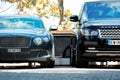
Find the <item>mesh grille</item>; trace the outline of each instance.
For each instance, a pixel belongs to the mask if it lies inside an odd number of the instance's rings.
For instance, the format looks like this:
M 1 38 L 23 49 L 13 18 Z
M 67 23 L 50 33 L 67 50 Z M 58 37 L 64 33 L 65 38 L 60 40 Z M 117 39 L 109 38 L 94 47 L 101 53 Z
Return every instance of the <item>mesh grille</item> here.
M 30 43 L 30 38 L 21 36 L 15 36 L 13 37 L 0 37 L 0 47 L 28 47 Z
M 43 50 L 41 51 L 34 51 L 28 52 L 14 53 L 0 53 L 0 59 L 6 60 L 7 59 L 13 60 L 16 59 L 22 59 L 20 60 L 27 58 L 35 58 L 44 56 L 48 55 L 47 51 Z
M 115 38 L 119 39 L 118 38 L 120 39 L 120 29 L 101 29 L 99 30 L 100 38 L 104 38 L 117 39 Z
M 48 55 L 47 51 L 42 51 L 44 50 L 40 51 L 32 51 L 28 53 L 21 53 L 15 54 L 15 58 L 17 59 L 28 58 L 35 58 L 44 56 Z

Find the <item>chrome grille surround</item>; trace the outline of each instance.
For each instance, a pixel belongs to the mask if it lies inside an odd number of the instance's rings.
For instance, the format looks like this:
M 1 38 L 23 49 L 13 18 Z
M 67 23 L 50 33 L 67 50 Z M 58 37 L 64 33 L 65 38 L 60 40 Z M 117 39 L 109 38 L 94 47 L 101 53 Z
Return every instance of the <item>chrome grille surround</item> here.
M 4 36 L 0 37 L 0 47 L 3 48 L 16 47 L 14 48 L 19 47 L 29 47 L 30 45 L 30 40 L 32 40 L 28 37 L 22 36 L 9 36 L 11 37 L 7 36 Z
M 99 36 L 100 38 L 109 39 L 120 39 L 120 29 L 118 28 L 103 28 L 105 29 L 101 29 L 97 30 L 99 31 Z

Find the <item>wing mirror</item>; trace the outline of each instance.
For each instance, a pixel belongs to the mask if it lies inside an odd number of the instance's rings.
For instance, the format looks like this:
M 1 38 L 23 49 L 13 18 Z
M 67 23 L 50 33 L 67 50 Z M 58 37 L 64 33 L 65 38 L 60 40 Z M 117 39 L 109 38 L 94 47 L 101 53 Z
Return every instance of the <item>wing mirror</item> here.
M 70 17 L 70 21 L 75 22 L 79 21 L 78 18 L 78 16 L 77 15 L 73 15 Z
M 57 30 L 58 28 L 58 26 L 52 25 L 51 25 L 49 29 L 49 31 L 53 30 Z

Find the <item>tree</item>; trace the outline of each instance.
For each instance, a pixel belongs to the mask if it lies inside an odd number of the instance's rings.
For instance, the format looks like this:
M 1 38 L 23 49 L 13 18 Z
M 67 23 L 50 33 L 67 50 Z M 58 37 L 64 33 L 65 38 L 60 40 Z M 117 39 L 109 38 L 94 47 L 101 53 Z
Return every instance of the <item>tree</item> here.
M 16 7 L 20 10 L 18 11 L 21 12 L 21 13 L 25 11 L 25 12 L 29 14 L 30 13 L 25 10 L 28 10 L 32 12 L 34 10 L 36 11 L 33 13 L 41 17 L 42 17 L 47 14 L 51 15 L 52 16 L 59 17 L 58 10 L 59 10 L 57 4 L 53 3 L 55 2 L 51 2 L 48 0 L 7 0 L 8 2 L 15 3 L 16 2 L 18 7 Z
M 50 0 L 7 0 L 8 2 L 13 3 L 17 3 L 17 9 L 19 10 L 18 14 L 21 14 L 34 15 L 40 16 L 41 18 L 44 17 L 49 18 L 51 16 L 56 17 L 60 19 L 59 24 L 60 26 L 63 21 L 67 21 L 68 23 L 68 19 L 70 16 L 71 15 L 70 10 L 64 10 L 63 1 L 64 0 L 58 0 L 58 3 L 55 2 Z
M 59 24 L 61 24 L 62 20 L 63 22 L 64 13 L 63 0 L 58 0 L 59 6 L 60 19 L 60 20 Z
M 8 10 L 14 6 L 15 5 L 12 5 L 5 7 L 7 4 L 6 0 L 0 0 L 0 13 L 2 13 Z

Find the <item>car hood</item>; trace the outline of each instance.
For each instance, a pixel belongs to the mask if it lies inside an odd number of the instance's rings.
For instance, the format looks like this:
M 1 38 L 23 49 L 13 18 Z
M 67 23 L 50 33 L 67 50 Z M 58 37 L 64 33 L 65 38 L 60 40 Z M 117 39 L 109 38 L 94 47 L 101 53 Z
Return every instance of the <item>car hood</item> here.
M 85 27 L 95 27 L 98 26 L 96 27 L 107 26 L 116 26 L 120 28 L 120 19 L 118 20 L 96 20 L 88 21 L 85 23 L 84 24 Z
M 0 32 L 0 36 L 7 35 L 7 36 L 11 35 L 12 37 L 12 35 L 17 36 L 15 35 L 26 36 L 43 36 L 48 35 L 48 32 L 44 31 L 46 30 L 40 29 L 31 29 L 33 30 L 29 29 L 1 29 Z

